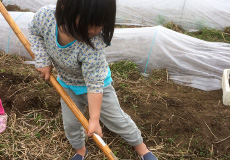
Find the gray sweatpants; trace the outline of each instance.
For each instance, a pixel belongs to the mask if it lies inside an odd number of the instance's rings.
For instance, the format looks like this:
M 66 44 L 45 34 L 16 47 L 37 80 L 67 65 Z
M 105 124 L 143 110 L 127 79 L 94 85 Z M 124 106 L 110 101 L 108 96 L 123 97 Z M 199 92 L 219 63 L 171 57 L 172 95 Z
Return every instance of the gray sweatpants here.
M 101 121 L 108 129 L 124 138 L 130 145 L 135 146 L 136 146 L 142 143 L 143 141 L 140 130 L 139 130 L 134 122 L 121 108 L 115 91 L 112 85 L 108 85 L 110 86 L 105 87 L 103 91 L 103 97 L 101 109 L 100 118 Z M 76 149 L 82 148 L 85 144 L 85 134 L 84 129 L 78 120 L 63 100 L 62 98 L 61 100 L 62 112 L 63 117 L 63 121 L 65 133 L 71 145 Z M 64 88 L 65 90 L 83 114 L 84 112 L 85 106 L 87 106 L 88 105 L 87 94 L 77 95 L 71 90 Z

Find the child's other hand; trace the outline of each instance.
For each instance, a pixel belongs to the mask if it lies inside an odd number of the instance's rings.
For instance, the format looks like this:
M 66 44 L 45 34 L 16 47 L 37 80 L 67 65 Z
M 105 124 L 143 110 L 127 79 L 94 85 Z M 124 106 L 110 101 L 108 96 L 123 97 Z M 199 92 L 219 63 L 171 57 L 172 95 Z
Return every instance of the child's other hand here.
M 95 133 L 99 135 L 101 137 L 103 137 L 102 130 L 100 125 L 99 120 L 89 120 L 89 123 L 87 136 L 90 137 L 94 134 L 92 133 Z
M 36 68 L 39 73 L 41 78 L 43 78 L 47 81 L 49 81 L 51 72 L 52 66 L 49 66 L 41 68 Z

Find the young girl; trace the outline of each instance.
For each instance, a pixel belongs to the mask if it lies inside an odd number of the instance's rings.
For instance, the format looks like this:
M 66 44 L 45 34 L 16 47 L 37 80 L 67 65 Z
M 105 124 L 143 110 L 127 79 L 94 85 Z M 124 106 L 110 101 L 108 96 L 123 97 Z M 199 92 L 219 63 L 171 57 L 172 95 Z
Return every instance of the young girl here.
M 116 8 L 116 0 L 58 0 L 56 6 L 46 6 L 40 9 L 35 15 L 29 27 L 31 48 L 35 55 L 36 67 L 42 77 L 49 81 L 52 65 L 57 69 L 58 75 L 57 80 L 82 112 L 84 112 L 85 105 L 89 107 L 89 126 L 87 134 L 90 138 L 94 132 L 102 137 L 102 130 L 99 122 L 99 118 L 107 128 L 123 137 L 127 142 L 135 148 L 137 152 L 143 160 L 155 160 L 157 159 L 147 148 L 143 141 L 140 131 L 130 117 L 121 109 L 114 89 L 111 84 L 112 80 L 110 70 L 105 58 L 104 48 L 109 45 L 113 35 L 115 22 Z M 87 153 L 85 142 L 85 135 L 83 127 L 62 99 L 61 103 L 64 127 L 66 136 L 76 152 L 72 160 L 83 160 Z

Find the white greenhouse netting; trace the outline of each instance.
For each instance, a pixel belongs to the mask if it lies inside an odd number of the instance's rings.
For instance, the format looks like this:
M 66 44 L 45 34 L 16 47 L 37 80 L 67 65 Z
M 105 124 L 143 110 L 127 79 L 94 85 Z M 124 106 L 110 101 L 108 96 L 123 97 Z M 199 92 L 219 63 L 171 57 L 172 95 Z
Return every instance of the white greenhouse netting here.
M 166 68 L 168 71 L 171 79 L 177 83 L 208 91 L 222 88 L 221 87 L 221 80 L 224 69 L 230 68 L 230 44 L 212 42 L 208 42 L 191 37 L 168 29 L 161 26 L 154 27 L 134 28 L 116 28 L 115 30 L 113 39 L 110 46 L 105 49 L 108 63 L 124 60 L 130 60 L 137 64 L 140 69 L 140 71 L 146 74 L 150 73 L 154 69 L 161 69 Z M 2 32 L 0 47 L 1 50 L 14 54 L 18 54 L 25 57 L 30 57 L 18 39 L 10 29 L 9 25 L 5 22 L 4 18 L 0 15 L 1 28 Z M 10 12 L 10 14 L 22 30 L 28 39 L 28 24 L 32 19 L 34 13 L 26 12 Z
M 149 26 L 162 25 L 169 22 L 173 22 L 178 25 L 180 25 L 186 30 L 198 30 L 205 27 L 211 28 L 222 29 L 230 25 L 230 0 L 169 0 L 165 1 L 159 0 L 117 0 L 118 7 L 117 8 L 117 24 L 134 25 Z
M 0 51 L 4 51 L 6 53 L 10 53 L 19 55 L 25 57 L 29 59 L 33 59 L 31 57 L 22 44 L 18 38 L 12 30 L 9 25 L 1 14 L 0 15 L 0 21 L 1 25 L 0 32 L 1 33 L 0 40 Z M 9 12 L 10 16 L 12 17 L 23 33 L 27 38 L 29 37 L 28 26 L 29 22 L 32 21 L 34 14 L 35 13 L 29 12 Z
M 170 78 L 175 82 L 184 85 L 208 91 L 222 88 L 221 87 L 221 80 L 224 69 L 230 68 L 230 44 L 225 43 L 209 42 L 195 38 L 170 30 L 161 26 L 155 27 L 133 28 L 116 29 L 114 35 L 112 42 L 112 46 L 106 49 L 107 59 L 110 62 L 124 60 L 131 60 L 138 64 L 141 72 L 148 73 L 153 69 L 159 69 L 166 68 L 170 74 Z
M 159 0 L 117 0 L 117 13 L 116 22 L 117 24 L 126 25 L 151 26 L 167 24 L 165 23 L 172 22 L 178 25 L 180 25 L 186 30 L 198 30 L 205 27 L 209 28 L 213 28 L 222 30 L 226 27 L 230 26 L 230 0 L 169 0 L 165 1 Z M 11 4 L 15 4 L 23 9 L 28 9 L 34 12 L 43 6 L 51 4 L 55 5 L 57 0 L 2 0 L 5 5 Z

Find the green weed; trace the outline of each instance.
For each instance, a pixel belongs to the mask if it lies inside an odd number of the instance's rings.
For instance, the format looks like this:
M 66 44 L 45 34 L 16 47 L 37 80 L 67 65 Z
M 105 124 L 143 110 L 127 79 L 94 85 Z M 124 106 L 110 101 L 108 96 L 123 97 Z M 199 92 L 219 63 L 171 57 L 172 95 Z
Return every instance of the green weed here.
M 123 98 L 123 101 L 126 102 L 127 102 L 127 100 L 129 97 L 129 95 L 125 95 Z
M 158 19 L 157 20 L 160 25 L 166 24 L 165 23 L 165 19 L 162 15 L 158 15 Z
M 134 111 L 136 112 L 138 107 L 136 105 L 132 105 L 132 109 L 136 110 Z
M 124 83 L 119 84 L 120 86 L 120 87 L 124 88 L 129 87 L 129 85 Z
M 38 132 L 36 132 L 35 135 L 39 140 L 41 138 L 41 134 Z
M 224 30 L 224 31 L 213 29 L 212 29 L 205 27 L 206 25 L 202 22 L 198 23 L 200 24 L 200 30 L 198 31 L 192 32 L 186 31 L 180 26 L 179 26 L 172 22 L 170 22 L 165 24 L 164 23 L 164 27 L 187 35 L 193 37 L 203 40 L 213 42 L 221 42 L 230 43 L 230 27 L 226 27 Z
M 226 35 L 225 32 L 218 30 L 205 28 L 201 30 L 196 32 L 185 32 L 185 34 L 186 34 L 193 37 L 207 41 L 214 42 L 225 42 L 230 43 L 230 39 L 229 35 Z
M 45 117 L 42 117 L 44 116 L 39 115 L 33 120 L 36 122 L 37 122 Z
M 119 75 L 120 78 L 124 79 L 128 79 L 130 74 L 132 73 L 130 72 L 138 71 L 139 73 L 139 70 L 137 66 L 137 64 L 136 64 L 131 61 L 120 61 L 122 62 L 118 62 L 111 64 L 110 63 L 111 72 L 115 74 Z

